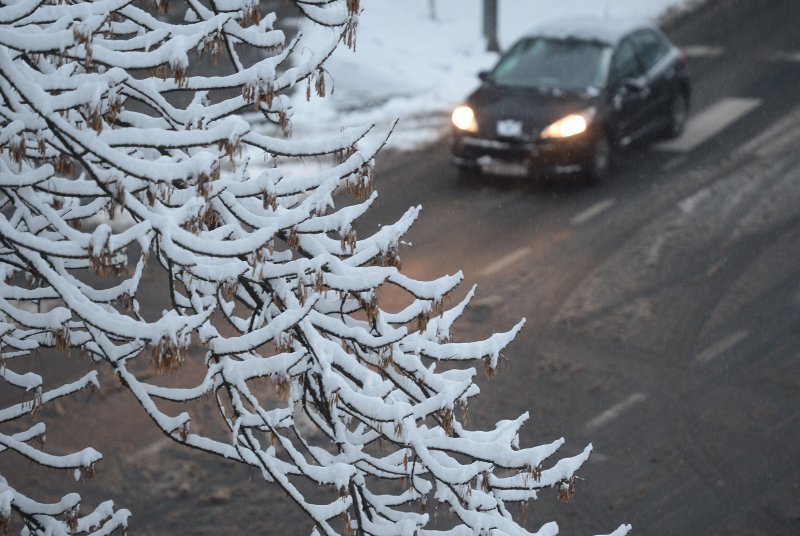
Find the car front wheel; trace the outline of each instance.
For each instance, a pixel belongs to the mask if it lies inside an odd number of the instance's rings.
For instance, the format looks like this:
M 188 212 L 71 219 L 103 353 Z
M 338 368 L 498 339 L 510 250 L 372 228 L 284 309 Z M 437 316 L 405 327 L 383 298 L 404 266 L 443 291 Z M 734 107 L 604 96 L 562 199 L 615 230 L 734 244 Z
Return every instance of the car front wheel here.
M 608 176 L 612 160 L 612 147 L 608 136 L 605 132 L 601 132 L 596 137 L 592 145 L 591 152 L 585 171 L 590 182 L 598 182 L 604 179 Z

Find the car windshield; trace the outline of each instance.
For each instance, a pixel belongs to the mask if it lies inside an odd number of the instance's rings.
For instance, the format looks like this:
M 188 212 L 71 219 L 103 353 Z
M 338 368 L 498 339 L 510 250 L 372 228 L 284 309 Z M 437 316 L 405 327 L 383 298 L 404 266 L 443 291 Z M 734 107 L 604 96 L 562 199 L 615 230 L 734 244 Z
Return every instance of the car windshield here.
M 494 83 L 501 85 L 546 89 L 579 90 L 601 87 L 605 81 L 606 66 L 611 54 L 609 46 L 601 43 L 574 39 L 532 38 L 517 43 L 501 60 L 491 73 L 490 78 Z

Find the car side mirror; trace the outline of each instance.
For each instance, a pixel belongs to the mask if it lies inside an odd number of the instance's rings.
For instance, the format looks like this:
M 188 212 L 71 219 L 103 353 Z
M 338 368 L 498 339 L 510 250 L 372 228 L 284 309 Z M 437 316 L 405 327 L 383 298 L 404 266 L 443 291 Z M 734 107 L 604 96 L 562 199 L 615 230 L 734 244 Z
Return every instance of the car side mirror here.
M 488 71 L 480 71 L 478 74 L 479 81 L 486 82 L 490 80 L 490 72 Z

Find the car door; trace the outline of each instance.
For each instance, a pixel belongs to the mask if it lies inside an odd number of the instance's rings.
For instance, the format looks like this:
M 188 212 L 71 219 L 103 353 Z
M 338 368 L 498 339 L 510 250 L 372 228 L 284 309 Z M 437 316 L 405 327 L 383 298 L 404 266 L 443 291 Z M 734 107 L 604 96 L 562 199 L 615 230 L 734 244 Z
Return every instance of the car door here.
M 613 129 L 616 142 L 623 146 L 638 138 L 642 130 L 646 128 L 648 116 L 652 111 L 651 89 L 647 83 L 644 69 L 632 39 L 629 37 L 622 40 L 617 46 L 611 61 L 609 80 L 609 86 L 613 111 Z
M 677 71 L 672 62 L 664 60 L 671 47 L 662 36 L 652 29 L 643 29 L 634 33 L 631 38 L 645 72 L 644 76 L 646 85 L 650 88 L 648 112 L 644 120 L 643 130 L 648 131 L 654 130 L 663 126 L 665 119 L 669 117 L 669 110 L 677 85 L 676 81 Z

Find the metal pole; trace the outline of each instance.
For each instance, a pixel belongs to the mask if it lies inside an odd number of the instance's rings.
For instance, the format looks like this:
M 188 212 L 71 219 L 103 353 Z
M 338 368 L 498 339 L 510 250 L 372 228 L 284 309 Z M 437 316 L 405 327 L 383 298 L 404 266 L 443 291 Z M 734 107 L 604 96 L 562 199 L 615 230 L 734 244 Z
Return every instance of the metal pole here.
M 483 32 L 487 42 L 487 51 L 498 52 L 500 51 L 497 34 L 498 10 L 498 0 L 484 0 Z

